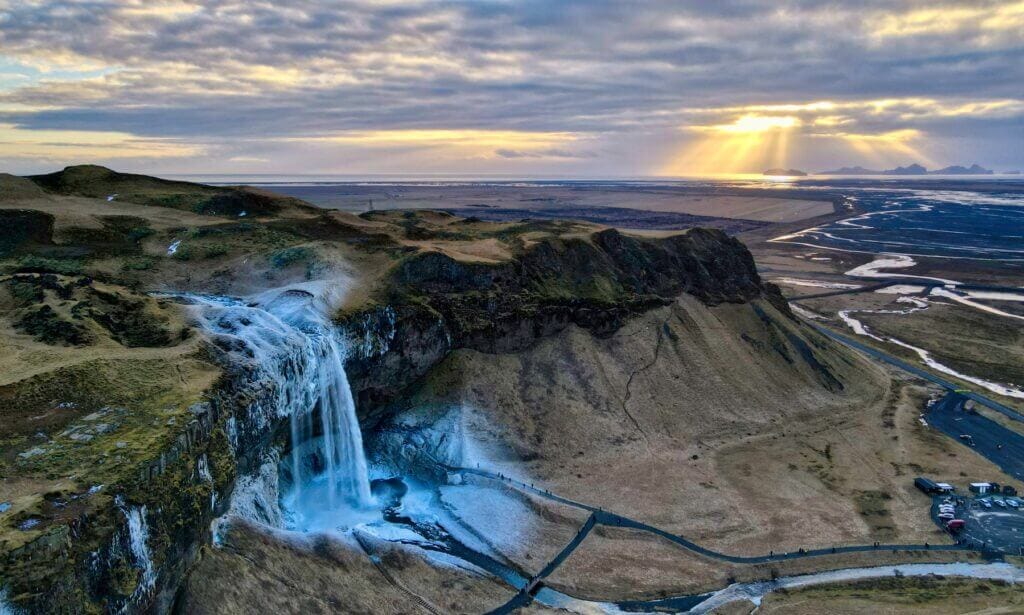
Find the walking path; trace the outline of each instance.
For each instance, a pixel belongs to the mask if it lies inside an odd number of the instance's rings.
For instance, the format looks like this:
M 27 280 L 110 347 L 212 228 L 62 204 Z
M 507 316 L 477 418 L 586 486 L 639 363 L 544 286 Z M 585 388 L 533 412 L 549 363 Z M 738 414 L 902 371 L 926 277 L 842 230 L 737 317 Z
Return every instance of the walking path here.
M 585 539 L 596 525 L 631 529 L 656 535 L 699 555 L 731 563 L 746 564 L 756 564 L 848 553 L 880 551 L 930 551 L 945 552 L 968 551 L 985 553 L 985 546 L 964 544 L 944 545 L 916 544 L 890 544 L 854 545 L 814 549 L 801 549 L 797 551 L 754 556 L 731 555 L 703 547 L 684 537 L 633 519 L 573 500 L 493 472 L 476 468 L 465 468 L 440 464 L 447 472 L 463 475 L 471 475 L 501 482 L 523 492 L 587 511 L 591 514 L 575 536 L 555 558 L 506 604 L 492 611 L 492 615 L 502 615 L 528 604 L 543 584 L 543 580 L 555 571 Z

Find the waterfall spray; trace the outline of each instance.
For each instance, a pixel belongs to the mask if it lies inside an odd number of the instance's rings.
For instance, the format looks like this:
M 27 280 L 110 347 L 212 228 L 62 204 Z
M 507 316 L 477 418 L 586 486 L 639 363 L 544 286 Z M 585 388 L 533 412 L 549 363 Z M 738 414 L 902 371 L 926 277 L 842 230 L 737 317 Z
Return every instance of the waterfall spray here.
M 322 296 L 301 288 L 267 292 L 255 297 L 251 303 L 220 297 L 188 295 L 197 321 L 220 346 L 232 354 L 232 359 L 248 363 L 255 373 L 273 383 L 276 389 L 275 408 L 253 408 L 253 416 L 264 413 L 267 419 L 289 418 L 292 449 L 288 461 L 291 487 L 285 497 L 322 517 L 336 511 L 359 509 L 372 503 L 361 433 L 355 411 L 355 405 L 344 369 L 345 345 L 327 316 L 329 302 Z

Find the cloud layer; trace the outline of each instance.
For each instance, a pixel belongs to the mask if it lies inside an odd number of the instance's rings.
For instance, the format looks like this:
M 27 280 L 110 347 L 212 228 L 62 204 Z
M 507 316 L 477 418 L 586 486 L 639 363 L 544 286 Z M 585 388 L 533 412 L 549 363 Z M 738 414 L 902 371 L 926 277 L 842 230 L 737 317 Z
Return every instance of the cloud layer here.
M 682 162 L 713 146 L 714 132 L 786 132 L 785 164 L 817 168 L 854 163 L 907 163 L 915 153 L 934 163 L 977 161 L 1003 167 L 1024 166 L 1020 144 L 1024 137 L 1024 2 L 918 2 L 870 0 L 856 3 L 739 0 L 715 2 L 544 1 L 444 2 L 196 2 L 129 0 L 0 0 L 0 165 L 21 171 L 86 160 L 116 160 L 120 166 L 170 171 L 531 173 L 629 175 L 710 170 Z M 751 170 L 778 157 L 777 138 L 772 152 L 755 142 L 742 157 L 716 151 L 722 171 Z M 717 140 L 724 147 L 737 147 L 735 135 Z M 874 142 L 869 151 L 854 144 Z

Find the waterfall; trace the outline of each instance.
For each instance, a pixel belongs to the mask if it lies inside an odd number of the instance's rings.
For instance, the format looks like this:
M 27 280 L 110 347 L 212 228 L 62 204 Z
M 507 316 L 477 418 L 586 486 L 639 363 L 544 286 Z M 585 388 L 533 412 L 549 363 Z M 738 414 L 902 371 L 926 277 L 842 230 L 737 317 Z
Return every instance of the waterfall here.
M 262 293 L 248 302 L 221 297 L 188 295 L 195 317 L 217 346 L 229 353 L 233 361 L 244 363 L 263 380 L 273 384 L 276 390 L 274 407 L 250 407 L 250 419 L 258 424 L 281 418 L 289 419 L 292 446 L 286 474 L 290 481 L 290 490 L 282 496 L 296 508 L 315 511 L 317 515 L 365 507 L 372 502 L 361 433 L 355 411 L 355 405 L 344 369 L 345 345 L 327 315 L 329 302 L 324 297 L 308 290 L 308 286 Z

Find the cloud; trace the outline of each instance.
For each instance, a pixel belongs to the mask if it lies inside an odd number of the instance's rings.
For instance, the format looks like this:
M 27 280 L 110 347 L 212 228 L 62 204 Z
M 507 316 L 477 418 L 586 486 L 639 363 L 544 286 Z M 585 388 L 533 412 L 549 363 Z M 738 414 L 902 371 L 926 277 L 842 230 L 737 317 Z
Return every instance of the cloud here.
M 725 0 L 713 3 L 620 0 L 372 2 L 365 0 L 326 3 L 310 0 L 284 3 L 200 0 L 0 0 L 0 121 L 52 143 L 41 131 L 118 133 L 149 144 L 182 143 L 215 157 L 199 163 L 182 154 L 179 169 L 214 166 L 258 145 L 284 170 L 392 170 L 399 159 L 413 171 L 448 163 L 450 171 L 500 170 L 504 168 L 643 174 L 657 169 L 656 157 L 708 132 L 790 129 L 806 135 L 842 132 L 867 135 L 917 129 L 921 147 L 953 151 L 952 140 L 977 131 L 991 136 L 983 162 L 1023 165 L 1019 145 L 1024 55 L 1019 44 L 1024 3 L 981 0 L 937 5 L 890 0 L 840 4 L 823 0 Z
M 595 154 L 588 152 L 576 152 L 555 148 L 532 151 L 526 151 L 503 148 L 498 148 L 494 152 L 497 156 L 508 159 L 527 158 L 560 158 L 564 159 L 585 158 L 593 158 Z
M 913 8 L 908 11 L 879 15 L 870 34 L 881 42 L 889 39 L 898 38 L 959 34 L 974 37 L 973 43 L 980 46 L 988 46 L 1019 39 L 1024 26 L 1024 1 L 1007 2 L 995 3 L 951 3 L 923 8 Z

